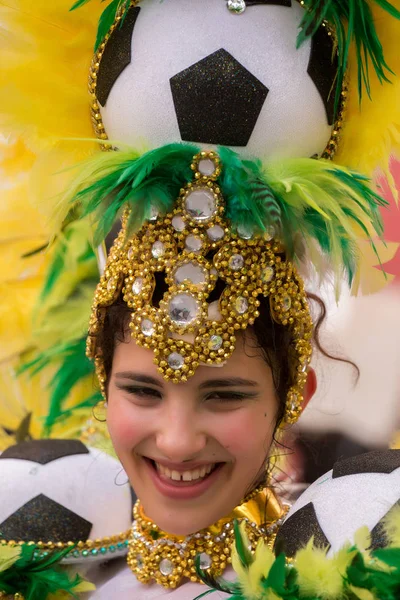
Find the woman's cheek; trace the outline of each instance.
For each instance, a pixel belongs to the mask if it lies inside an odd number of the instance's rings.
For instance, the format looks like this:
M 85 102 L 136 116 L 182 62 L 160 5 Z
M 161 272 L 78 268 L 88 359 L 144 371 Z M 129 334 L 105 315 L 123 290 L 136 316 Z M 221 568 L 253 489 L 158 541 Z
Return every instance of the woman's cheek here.
M 133 406 L 126 402 L 113 401 L 111 398 L 108 404 L 107 422 L 108 429 L 114 446 L 118 452 L 118 448 L 131 449 L 137 445 L 143 437 L 144 431 L 144 426 L 143 419 L 140 418 L 140 410 L 136 410 Z
M 258 410 L 248 409 L 238 410 L 231 413 L 224 413 L 215 425 L 216 434 L 215 435 L 221 445 L 227 449 L 230 453 L 238 458 L 254 455 L 254 453 L 265 455 L 268 451 L 272 438 L 272 430 L 273 428 L 271 418 L 265 417 L 263 412 L 261 416 Z

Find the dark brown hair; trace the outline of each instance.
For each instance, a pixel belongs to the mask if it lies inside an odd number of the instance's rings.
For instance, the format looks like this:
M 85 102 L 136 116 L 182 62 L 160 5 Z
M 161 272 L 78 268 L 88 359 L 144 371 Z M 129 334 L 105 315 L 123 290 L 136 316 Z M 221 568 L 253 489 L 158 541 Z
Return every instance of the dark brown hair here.
M 286 398 L 288 390 L 293 381 L 294 375 L 291 368 L 292 338 L 288 327 L 279 324 L 274 321 L 271 315 L 268 298 L 260 297 L 260 315 L 252 326 L 253 338 L 256 345 L 247 338 L 245 342 L 247 349 L 254 348 L 261 352 L 266 362 L 271 369 L 277 397 L 279 404 L 276 422 L 277 427 L 284 416 Z M 102 329 L 97 340 L 98 347 L 102 353 L 107 382 L 111 372 L 115 347 L 117 343 L 126 341 L 129 337 L 129 322 L 132 311 L 120 297 L 112 306 L 107 308 Z M 314 318 L 314 324 L 313 341 L 314 345 L 323 355 L 332 359 L 350 364 L 356 371 L 359 377 L 359 369 L 353 362 L 347 359 L 331 355 L 322 346 L 320 340 L 320 329 L 326 317 L 326 308 L 323 300 L 314 294 L 308 293 L 307 298 L 318 307 L 319 312 Z

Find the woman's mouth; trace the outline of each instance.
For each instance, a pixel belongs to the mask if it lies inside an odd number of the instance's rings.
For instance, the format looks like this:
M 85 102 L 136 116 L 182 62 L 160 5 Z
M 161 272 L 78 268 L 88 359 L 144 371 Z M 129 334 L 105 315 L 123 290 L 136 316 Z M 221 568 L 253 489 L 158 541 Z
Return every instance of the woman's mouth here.
M 143 457 L 148 468 L 153 481 L 159 492 L 168 497 L 176 499 L 190 499 L 201 495 L 210 487 L 217 478 L 221 470 L 226 463 L 212 463 L 200 465 L 193 468 L 184 470 L 183 464 L 181 469 L 169 467 L 154 460 Z

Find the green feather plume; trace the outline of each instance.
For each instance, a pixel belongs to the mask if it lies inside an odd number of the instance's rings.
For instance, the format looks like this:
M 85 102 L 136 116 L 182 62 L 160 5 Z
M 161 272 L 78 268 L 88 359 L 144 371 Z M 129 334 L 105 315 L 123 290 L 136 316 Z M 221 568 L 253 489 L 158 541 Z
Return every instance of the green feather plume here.
M 297 45 L 299 46 L 307 39 L 313 36 L 316 31 L 322 24 L 326 20 L 334 29 L 337 41 L 339 63 L 335 99 L 335 106 L 338 107 L 341 92 L 348 62 L 350 47 L 354 42 L 358 69 L 358 93 L 361 100 L 363 87 L 370 98 L 369 70 L 371 65 L 375 71 L 380 82 L 389 81 L 388 75 L 393 74 L 384 57 L 384 51 L 376 30 L 369 2 L 365 0 L 304 0 L 306 10 L 300 26 L 301 30 L 298 36 Z M 393 18 L 400 19 L 400 12 L 388 0 L 374 0 L 382 10 L 390 14 Z
M 94 406 L 102 399 L 100 392 L 96 392 L 79 404 L 69 409 L 64 409 L 63 407 L 71 391 L 79 382 L 89 378 L 95 379 L 94 365 L 86 356 L 85 351 L 87 338 L 83 338 L 66 343 L 59 343 L 36 355 L 35 359 L 25 364 L 20 368 L 19 373 L 28 371 L 32 377 L 50 365 L 57 364 L 57 370 L 49 384 L 50 395 L 48 412 L 45 420 L 43 433 L 44 437 L 50 436 L 53 426 L 62 419 L 68 417 L 71 413 L 83 408 Z
M 275 236 L 282 241 L 289 259 L 298 263 L 302 262 L 305 246 L 309 249 L 317 268 L 322 266 L 322 258 L 311 248 L 315 242 L 329 260 L 332 271 L 339 283 L 344 271 L 351 283 L 359 262 L 358 240 L 361 234 L 369 239 L 374 249 L 373 235 L 382 236 L 383 227 L 379 208 L 388 203 L 370 188 L 370 181 L 364 176 L 324 160 L 304 159 L 289 159 L 263 164 L 259 161 L 242 160 L 231 150 L 221 147 L 219 151 L 223 166 L 220 180 L 221 188 L 227 203 L 227 215 L 235 228 L 245 226 L 260 234 L 273 231 Z
M 384 232 L 379 208 L 388 204 L 370 186 L 369 178 L 324 160 L 303 159 L 289 159 L 263 164 L 259 161 L 244 160 L 231 150 L 222 146 L 218 151 L 221 159 L 222 169 L 219 182 L 226 204 L 226 215 L 235 231 L 243 228 L 259 235 L 272 234 L 283 243 L 288 259 L 301 264 L 306 249 L 318 270 L 325 272 L 327 259 L 338 285 L 345 273 L 350 284 L 360 261 L 358 242 L 361 235 L 367 238 L 375 249 L 374 238 Z M 72 200 L 73 205 L 79 203 L 84 216 L 94 213 L 97 225 L 96 244 L 103 239 L 125 206 L 131 208 L 127 236 L 139 230 L 155 207 L 162 216 L 171 210 L 182 186 L 192 178 L 191 161 L 198 148 L 183 144 L 172 144 L 149 152 L 138 158 L 134 152 L 117 152 L 93 160 L 84 167 L 85 177 L 80 178 Z M 89 185 L 81 189 L 85 178 L 89 178 Z M 324 257 L 315 247 L 321 248 Z
M 153 208 L 163 215 L 171 210 L 179 194 L 180 188 L 192 178 L 193 173 L 190 167 L 193 156 L 198 152 L 198 147 L 187 144 L 170 144 L 140 155 L 132 151 L 120 151 L 101 154 L 88 161 L 72 194 L 77 202 L 82 204 L 83 217 L 94 212 L 97 227 L 94 238 L 95 244 L 99 244 L 111 229 L 117 218 L 125 207 L 129 207 L 131 211 L 126 231 L 130 235 L 137 231 L 150 216 Z
M 276 555 L 264 545 L 258 546 L 250 562 L 234 563 L 236 571 L 237 579 L 233 582 L 213 578 L 209 573 L 201 570 L 199 566 L 199 560 L 195 560 L 198 576 L 211 588 L 197 598 L 203 597 L 211 591 L 221 591 L 231 595 L 233 600 L 398 600 L 400 596 L 400 549 L 390 537 L 389 529 L 394 527 L 396 531 L 395 539 L 398 543 L 400 530 L 400 512 L 397 508 L 396 514 L 392 515 L 390 524 L 385 523 L 387 546 L 376 550 L 366 550 L 370 545 L 370 535 L 367 531 L 368 542 L 365 546 L 365 527 L 356 532 L 354 546 L 348 543 L 335 553 L 328 556 L 328 548 L 323 549 L 314 546 L 312 537 L 305 547 L 299 550 L 289 563 L 283 553 Z M 248 540 L 243 528 L 235 527 L 235 543 L 236 553 L 238 556 Z
M 18 556 L 8 562 L 4 569 L 0 571 L 0 590 L 6 594 L 21 594 L 25 600 L 46 600 L 50 595 L 62 592 L 73 598 L 78 599 L 77 591 L 84 581 L 79 575 L 71 576 L 59 566 L 60 561 L 70 552 L 71 548 L 55 552 L 43 558 L 35 558 L 36 546 L 22 545 Z M 3 548 L 10 549 L 6 546 L 0 548 L 0 563 L 1 563 Z M 86 589 L 94 589 L 94 586 L 88 585 Z

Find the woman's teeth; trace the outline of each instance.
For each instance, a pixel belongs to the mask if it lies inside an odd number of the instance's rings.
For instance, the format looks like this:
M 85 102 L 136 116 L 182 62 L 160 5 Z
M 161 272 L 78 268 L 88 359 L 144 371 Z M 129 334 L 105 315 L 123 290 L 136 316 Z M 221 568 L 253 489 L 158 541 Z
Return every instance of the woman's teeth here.
M 193 481 L 198 480 L 203 478 L 210 473 L 215 466 L 214 464 L 205 465 L 196 469 L 182 472 L 179 472 L 175 470 L 171 470 L 167 467 L 155 462 L 156 469 L 163 476 L 175 481 Z

